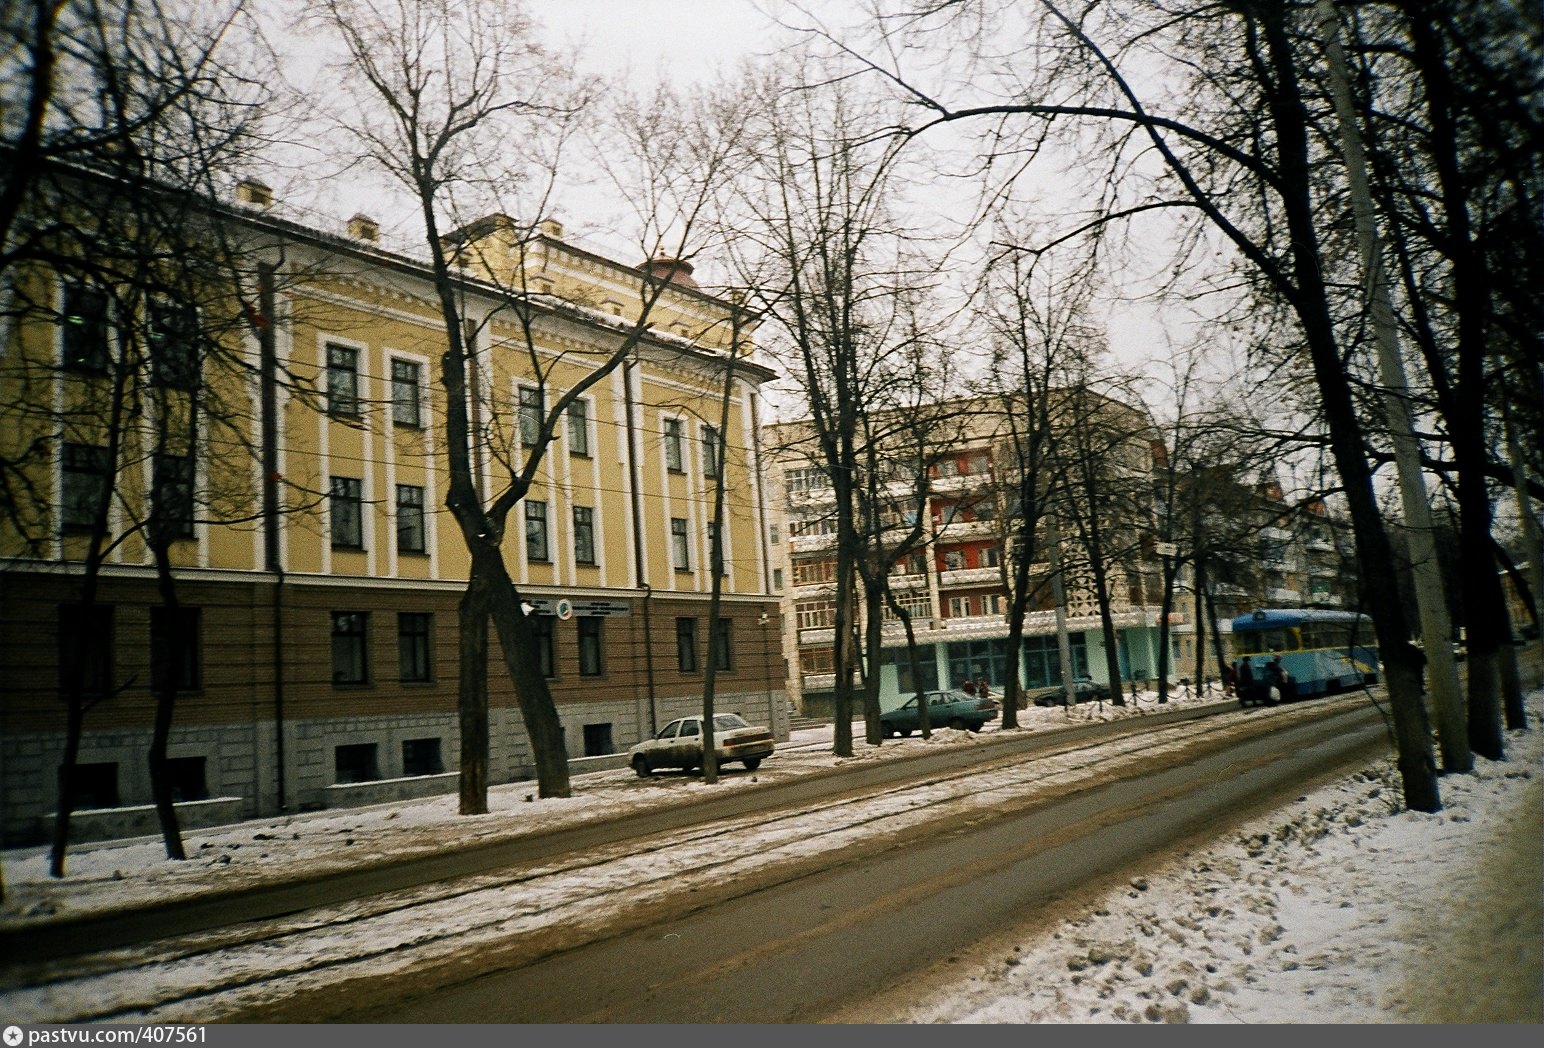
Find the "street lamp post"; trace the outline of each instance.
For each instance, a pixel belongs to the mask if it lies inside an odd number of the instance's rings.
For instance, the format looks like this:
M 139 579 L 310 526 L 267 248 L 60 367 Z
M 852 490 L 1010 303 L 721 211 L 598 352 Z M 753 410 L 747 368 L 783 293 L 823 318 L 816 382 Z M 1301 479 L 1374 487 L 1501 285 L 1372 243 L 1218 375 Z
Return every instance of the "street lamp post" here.
M 759 621 L 763 646 L 763 672 L 765 677 L 769 718 L 775 721 L 775 711 L 772 704 L 772 682 L 767 628 L 771 619 L 765 609 L 761 611 Z

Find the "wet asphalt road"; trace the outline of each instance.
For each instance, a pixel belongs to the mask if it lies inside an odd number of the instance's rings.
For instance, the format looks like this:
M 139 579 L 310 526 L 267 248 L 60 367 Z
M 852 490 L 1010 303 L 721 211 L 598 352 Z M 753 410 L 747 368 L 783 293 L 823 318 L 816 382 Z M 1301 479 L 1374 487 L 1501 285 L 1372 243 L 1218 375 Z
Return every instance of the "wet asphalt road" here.
M 1386 729 L 1376 712 L 1362 707 L 1321 720 L 1259 735 L 1178 764 L 1147 770 L 1017 811 L 994 813 L 896 838 L 881 848 L 834 854 L 821 870 L 728 898 L 616 937 L 418 994 L 410 978 L 383 988 L 368 1008 L 336 1014 L 340 1002 L 315 1002 L 314 1018 L 377 1023 L 768 1023 L 815 1022 L 836 1006 L 896 981 L 1023 920 L 1062 892 L 1128 867 L 1140 868 L 1151 856 L 1193 838 L 1211 838 L 1255 813 L 1298 796 L 1310 782 L 1391 749 Z

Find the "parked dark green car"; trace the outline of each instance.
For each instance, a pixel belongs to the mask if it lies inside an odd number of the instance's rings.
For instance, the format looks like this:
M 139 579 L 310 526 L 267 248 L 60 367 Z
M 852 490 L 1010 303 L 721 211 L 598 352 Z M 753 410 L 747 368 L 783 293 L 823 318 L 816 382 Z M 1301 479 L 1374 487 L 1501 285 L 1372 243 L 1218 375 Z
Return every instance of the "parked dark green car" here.
M 958 730 L 980 731 L 984 724 L 999 717 L 999 704 L 993 699 L 969 695 L 957 690 L 927 692 L 929 724 L 933 728 L 949 727 Z M 880 721 L 885 735 L 907 737 L 920 728 L 917 698 L 914 696 L 899 708 L 881 714 Z

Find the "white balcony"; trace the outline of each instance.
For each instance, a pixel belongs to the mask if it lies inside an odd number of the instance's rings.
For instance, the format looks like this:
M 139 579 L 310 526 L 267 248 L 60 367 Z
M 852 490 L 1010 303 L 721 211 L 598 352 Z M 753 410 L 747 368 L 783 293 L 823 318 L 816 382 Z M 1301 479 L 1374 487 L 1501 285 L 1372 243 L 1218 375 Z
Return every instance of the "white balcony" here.
M 1295 589 L 1283 588 L 1272 588 L 1267 593 L 1268 600 L 1285 604 L 1295 604 L 1301 602 L 1301 592 Z
M 814 552 L 834 548 L 836 544 L 836 537 L 832 535 L 802 535 L 791 538 L 790 543 L 790 552 L 797 553 Z
M 975 585 L 1001 583 L 1002 579 L 1000 568 L 995 567 L 969 568 L 944 571 L 941 575 L 940 584 L 945 587 L 967 585 Z
M 910 575 L 890 576 L 889 587 L 893 591 L 913 590 L 927 588 L 927 575 L 923 574 Z
M 935 527 L 940 541 L 959 541 L 977 538 L 991 538 L 997 535 L 997 521 L 988 519 L 970 521 L 956 520 L 946 525 L 935 521 Z

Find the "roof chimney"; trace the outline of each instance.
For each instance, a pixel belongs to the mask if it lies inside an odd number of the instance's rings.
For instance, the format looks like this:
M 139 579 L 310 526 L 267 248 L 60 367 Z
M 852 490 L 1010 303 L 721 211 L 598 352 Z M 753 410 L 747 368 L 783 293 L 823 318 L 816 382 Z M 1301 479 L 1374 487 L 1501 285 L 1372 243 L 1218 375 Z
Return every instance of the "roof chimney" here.
M 238 182 L 236 188 L 236 199 L 239 203 L 265 210 L 272 206 L 273 202 L 272 190 L 268 185 L 256 179 L 248 178 Z
M 694 267 L 690 261 L 665 256 L 657 256 L 640 267 L 655 279 L 679 284 L 686 287 L 695 288 L 699 286 L 692 276 Z
M 347 226 L 348 235 L 355 239 L 375 244 L 379 238 L 379 225 L 372 217 L 359 212 L 349 219 Z

